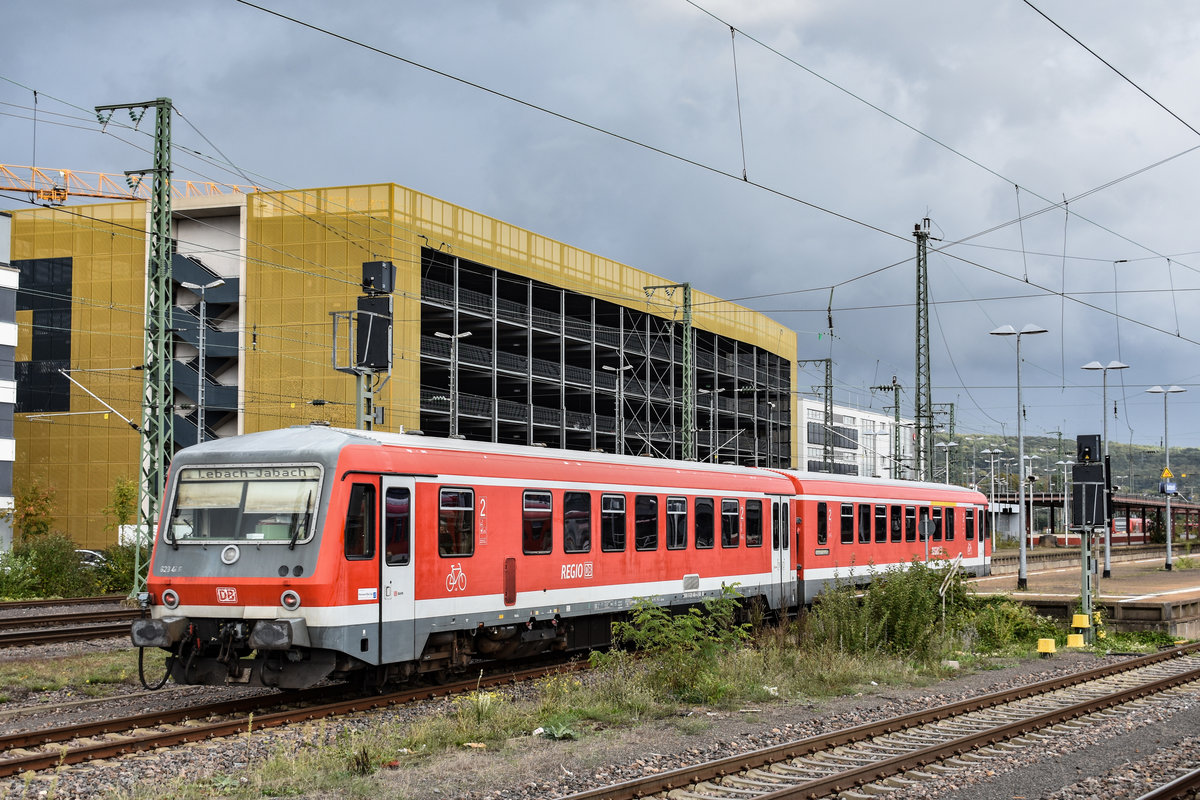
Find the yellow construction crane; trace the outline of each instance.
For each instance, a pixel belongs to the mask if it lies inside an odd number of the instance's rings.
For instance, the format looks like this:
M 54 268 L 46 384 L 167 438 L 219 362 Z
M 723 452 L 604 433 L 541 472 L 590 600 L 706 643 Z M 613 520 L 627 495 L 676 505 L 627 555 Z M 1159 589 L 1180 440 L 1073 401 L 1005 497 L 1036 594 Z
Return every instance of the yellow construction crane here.
M 85 197 L 127 200 L 149 200 L 150 185 L 137 174 L 115 175 L 105 173 L 18 166 L 0 164 L 0 190 L 26 192 L 32 195 L 37 201 L 53 205 L 62 205 L 70 197 Z M 215 182 L 172 180 L 171 189 L 174 198 L 186 198 L 261 191 L 257 186 L 246 187 Z

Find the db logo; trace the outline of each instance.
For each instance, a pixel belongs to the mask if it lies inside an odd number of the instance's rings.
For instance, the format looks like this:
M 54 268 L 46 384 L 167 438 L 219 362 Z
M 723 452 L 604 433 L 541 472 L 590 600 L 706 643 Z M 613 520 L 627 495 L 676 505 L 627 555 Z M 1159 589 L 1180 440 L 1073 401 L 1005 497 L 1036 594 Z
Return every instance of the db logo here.
M 232 604 L 238 602 L 237 593 L 236 588 L 230 587 L 217 587 L 216 591 L 217 597 L 217 602 L 222 603 Z

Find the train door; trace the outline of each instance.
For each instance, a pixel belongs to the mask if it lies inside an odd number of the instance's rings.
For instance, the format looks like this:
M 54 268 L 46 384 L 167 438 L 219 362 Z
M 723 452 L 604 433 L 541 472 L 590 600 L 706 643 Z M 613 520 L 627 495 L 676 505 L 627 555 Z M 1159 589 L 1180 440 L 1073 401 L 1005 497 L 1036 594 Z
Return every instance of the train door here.
M 796 604 L 796 583 L 792 576 L 790 540 L 791 536 L 789 522 L 789 500 L 785 497 L 777 497 L 772 499 L 772 568 L 774 589 L 772 593 L 779 599 L 779 609 L 791 607 Z
M 412 479 L 384 476 L 382 480 L 383 494 L 382 524 L 380 530 L 380 604 L 379 635 L 381 664 L 415 659 L 415 611 L 413 545 L 415 487 Z

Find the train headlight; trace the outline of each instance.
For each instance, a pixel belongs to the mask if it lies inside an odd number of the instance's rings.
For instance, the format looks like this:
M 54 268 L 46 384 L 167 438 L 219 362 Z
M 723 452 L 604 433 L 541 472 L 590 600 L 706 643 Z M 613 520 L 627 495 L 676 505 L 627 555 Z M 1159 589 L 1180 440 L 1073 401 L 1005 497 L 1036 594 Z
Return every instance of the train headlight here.
M 283 607 L 290 611 L 296 611 L 301 605 L 301 599 L 299 595 L 296 591 L 289 589 L 282 593 L 280 600 Z
M 178 594 L 172 589 L 168 589 L 163 592 L 162 597 L 163 605 L 170 609 L 178 608 L 180 600 Z

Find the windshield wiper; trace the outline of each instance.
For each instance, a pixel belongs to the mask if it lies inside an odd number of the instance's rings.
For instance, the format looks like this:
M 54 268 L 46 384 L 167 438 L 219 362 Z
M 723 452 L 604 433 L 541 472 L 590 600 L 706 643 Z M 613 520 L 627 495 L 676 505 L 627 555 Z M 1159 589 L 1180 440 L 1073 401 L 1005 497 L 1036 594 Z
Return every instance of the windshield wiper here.
M 302 518 L 305 523 L 304 528 L 306 528 L 310 513 L 312 494 L 311 488 L 306 497 L 303 516 L 298 515 L 292 519 L 292 532 L 289 543 L 289 550 L 294 550 L 302 528 L 300 522 Z

